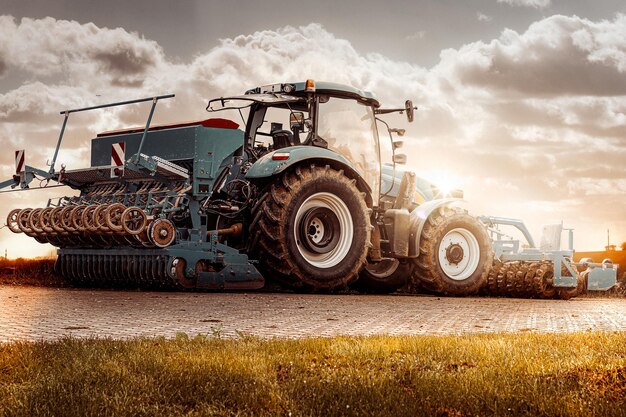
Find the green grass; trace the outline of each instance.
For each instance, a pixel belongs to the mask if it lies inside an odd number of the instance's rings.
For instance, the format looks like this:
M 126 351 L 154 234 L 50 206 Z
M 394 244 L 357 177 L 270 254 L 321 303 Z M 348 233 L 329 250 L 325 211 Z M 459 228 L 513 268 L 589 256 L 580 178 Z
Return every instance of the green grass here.
M 442 416 L 486 415 L 626 416 L 626 333 L 582 333 L 563 335 L 478 335 L 458 337 L 439 337 L 433 336 L 312 339 L 298 340 L 265 340 L 244 336 L 236 340 L 223 340 L 216 337 L 198 337 L 189 339 L 183 334 L 174 340 L 144 339 L 126 341 L 66 339 L 54 342 L 0 344 L 0 416 L 85 416 L 89 415 L 140 416 L 166 415 L 299 416 L 435 415 Z

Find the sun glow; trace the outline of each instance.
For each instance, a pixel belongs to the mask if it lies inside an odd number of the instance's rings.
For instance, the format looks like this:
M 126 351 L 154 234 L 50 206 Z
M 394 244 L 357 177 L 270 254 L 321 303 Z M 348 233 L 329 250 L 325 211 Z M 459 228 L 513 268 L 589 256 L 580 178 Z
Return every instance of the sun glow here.
M 427 179 L 437 186 L 440 191 L 442 196 L 446 196 L 447 195 L 454 190 L 458 189 L 462 189 L 465 182 L 462 178 L 445 171 L 432 171 L 434 172 L 425 173 L 423 177 Z

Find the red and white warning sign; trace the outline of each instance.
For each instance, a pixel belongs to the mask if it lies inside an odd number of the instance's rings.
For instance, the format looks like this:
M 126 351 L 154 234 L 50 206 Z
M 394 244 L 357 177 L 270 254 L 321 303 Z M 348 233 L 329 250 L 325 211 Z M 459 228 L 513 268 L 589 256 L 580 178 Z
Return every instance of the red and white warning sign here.
M 24 150 L 17 150 L 19 151 L 15 151 L 15 158 L 16 174 L 20 174 L 19 173 L 24 171 L 25 165 L 25 154 Z
M 119 177 L 123 176 L 124 169 L 125 155 L 125 145 L 124 141 L 119 143 L 113 143 L 111 153 L 111 178 Z

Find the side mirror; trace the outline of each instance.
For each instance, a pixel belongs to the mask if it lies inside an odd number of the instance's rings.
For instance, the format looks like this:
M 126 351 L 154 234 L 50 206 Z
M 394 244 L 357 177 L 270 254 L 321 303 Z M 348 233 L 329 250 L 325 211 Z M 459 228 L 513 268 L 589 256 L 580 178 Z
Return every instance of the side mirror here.
M 402 164 L 402 165 L 406 164 L 407 160 L 407 158 L 406 154 L 395 154 L 393 157 L 393 162 L 396 164 Z
M 304 125 L 304 113 L 302 112 L 292 112 L 290 115 L 290 127 L 292 131 L 296 128 L 301 130 Z
M 414 109 L 413 104 L 411 100 L 406 100 L 405 105 L 405 109 L 408 121 L 409 122 L 413 122 L 414 118 Z
M 394 150 L 398 149 L 402 147 L 404 143 L 404 141 L 394 141 L 393 144 L 393 148 Z

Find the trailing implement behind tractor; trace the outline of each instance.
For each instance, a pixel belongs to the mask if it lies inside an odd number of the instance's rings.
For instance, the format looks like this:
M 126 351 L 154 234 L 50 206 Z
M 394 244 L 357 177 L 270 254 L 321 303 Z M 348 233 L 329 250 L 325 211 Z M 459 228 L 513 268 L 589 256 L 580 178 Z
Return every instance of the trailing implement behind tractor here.
M 257 87 L 243 95 L 211 100 L 207 106 L 208 112 L 231 112 L 244 121 L 242 126 L 223 117 L 166 126 L 150 126 L 156 104 L 170 95 L 67 111 L 49 172 L 24 165 L 24 151 L 18 151 L 16 175 L 0 187 L 28 188 L 33 179 L 51 180 L 78 190 L 78 195 L 50 199 L 45 208 L 11 210 L 6 221 L 10 229 L 58 247 L 57 271 L 79 285 L 120 285 L 214 289 L 258 289 L 269 279 L 300 290 L 331 290 L 353 285 L 368 292 L 388 292 L 404 287 L 452 295 L 469 295 L 484 289 L 502 295 L 569 298 L 586 285 L 590 289 L 609 289 L 615 282 L 615 268 L 589 264 L 590 269 L 581 275 L 571 261 L 572 250 L 520 250 L 518 241 L 508 240 L 494 227 L 516 221 L 484 217 L 479 219 L 456 207 L 463 194 L 442 195 L 434 185 L 396 166 L 407 158 L 394 152 L 402 143 L 392 139 L 392 133 L 403 134 L 404 130 L 391 128 L 378 116 L 403 111 L 411 123 L 415 107 L 408 100 L 402 108 L 383 109 L 373 95 L 348 86 L 310 81 Z M 153 103 L 145 127 L 100 133 L 91 143 L 91 167 L 56 171 L 54 165 L 70 113 L 146 101 Z M 388 139 L 379 138 L 378 126 L 384 126 Z M 380 150 L 387 145 L 388 159 Z

